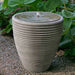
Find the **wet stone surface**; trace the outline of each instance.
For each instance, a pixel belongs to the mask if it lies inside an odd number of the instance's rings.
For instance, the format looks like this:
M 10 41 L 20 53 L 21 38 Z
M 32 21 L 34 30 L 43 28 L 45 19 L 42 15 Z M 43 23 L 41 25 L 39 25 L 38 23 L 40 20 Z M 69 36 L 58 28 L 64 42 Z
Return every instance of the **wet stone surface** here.
M 0 33 L 0 75 L 32 75 L 26 71 L 21 63 L 21 62 L 17 53 L 14 43 L 13 38 L 8 36 L 2 36 Z M 75 75 L 75 63 L 70 60 L 67 58 L 63 56 L 59 57 L 57 57 L 53 59 L 52 63 L 48 71 L 40 74 L 34 74 L 37 75 Z

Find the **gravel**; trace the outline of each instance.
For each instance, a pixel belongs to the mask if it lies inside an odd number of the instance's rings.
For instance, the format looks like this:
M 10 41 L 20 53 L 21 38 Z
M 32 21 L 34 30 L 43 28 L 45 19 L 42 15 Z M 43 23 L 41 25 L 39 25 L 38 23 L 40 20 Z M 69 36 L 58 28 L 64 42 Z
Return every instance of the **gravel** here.
M 50 67 L 48 70 L 48 71 L 42 73 L 38 73 L 34 74 L 35 73 L 30 73 L 24 69 L 24 68 L 20 60 L 16 50 L 13 38 L 10 36 L 2 36 L 0 33 L 0 75 L 75 75 L 75 62 L 72 61 L 68 58 L 64 56 L 54 58 Z

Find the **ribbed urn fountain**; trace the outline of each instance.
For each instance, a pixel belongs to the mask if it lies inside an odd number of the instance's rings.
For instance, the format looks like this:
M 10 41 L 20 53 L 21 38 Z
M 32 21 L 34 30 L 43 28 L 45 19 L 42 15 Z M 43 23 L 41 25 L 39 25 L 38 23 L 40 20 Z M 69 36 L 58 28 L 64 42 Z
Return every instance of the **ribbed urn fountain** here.
M 56 52 L 58 48 L 62 33 L 62 28 L 63 20 L 62 16 L 52 13 L 48 12 L 24 12 L 16 14 L 12 17 L 13 28 L 13 32 L 15 43 L 19 57 L 20 57 L 20 61 L 21 60 L 24 67 L 26 69 L 31 72 L 41 72 L 46 71 L 49 67 L 53 58 L 54 57 Z

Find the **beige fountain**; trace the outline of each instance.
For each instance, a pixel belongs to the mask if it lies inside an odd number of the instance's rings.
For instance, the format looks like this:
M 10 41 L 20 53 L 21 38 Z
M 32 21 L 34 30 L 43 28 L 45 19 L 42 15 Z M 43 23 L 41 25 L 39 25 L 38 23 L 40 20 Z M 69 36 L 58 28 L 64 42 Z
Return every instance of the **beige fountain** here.
M 24 67 L 26 69 L 31 72 L 41 72 L 46 71 L 49 67 L 53 58 L 54 58 L 56 52 L 58 48 L 62 33 L 62 28 L 63 20 L 62 16 L 52 13 L 48 12 L 24 12 L 16 14 L 12 17 L 13 27 L 13 32 L 15 43 L 19 57 L 20 57 L 20 61 L 21 60 Z

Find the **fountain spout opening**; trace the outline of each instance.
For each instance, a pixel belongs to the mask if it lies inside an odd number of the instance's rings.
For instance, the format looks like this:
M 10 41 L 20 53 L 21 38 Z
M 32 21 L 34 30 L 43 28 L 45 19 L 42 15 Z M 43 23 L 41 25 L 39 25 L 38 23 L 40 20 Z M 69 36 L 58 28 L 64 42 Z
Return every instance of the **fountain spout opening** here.
M 36 14 L 37 17 L 40 17 L 40 13 L 38 11 Z

